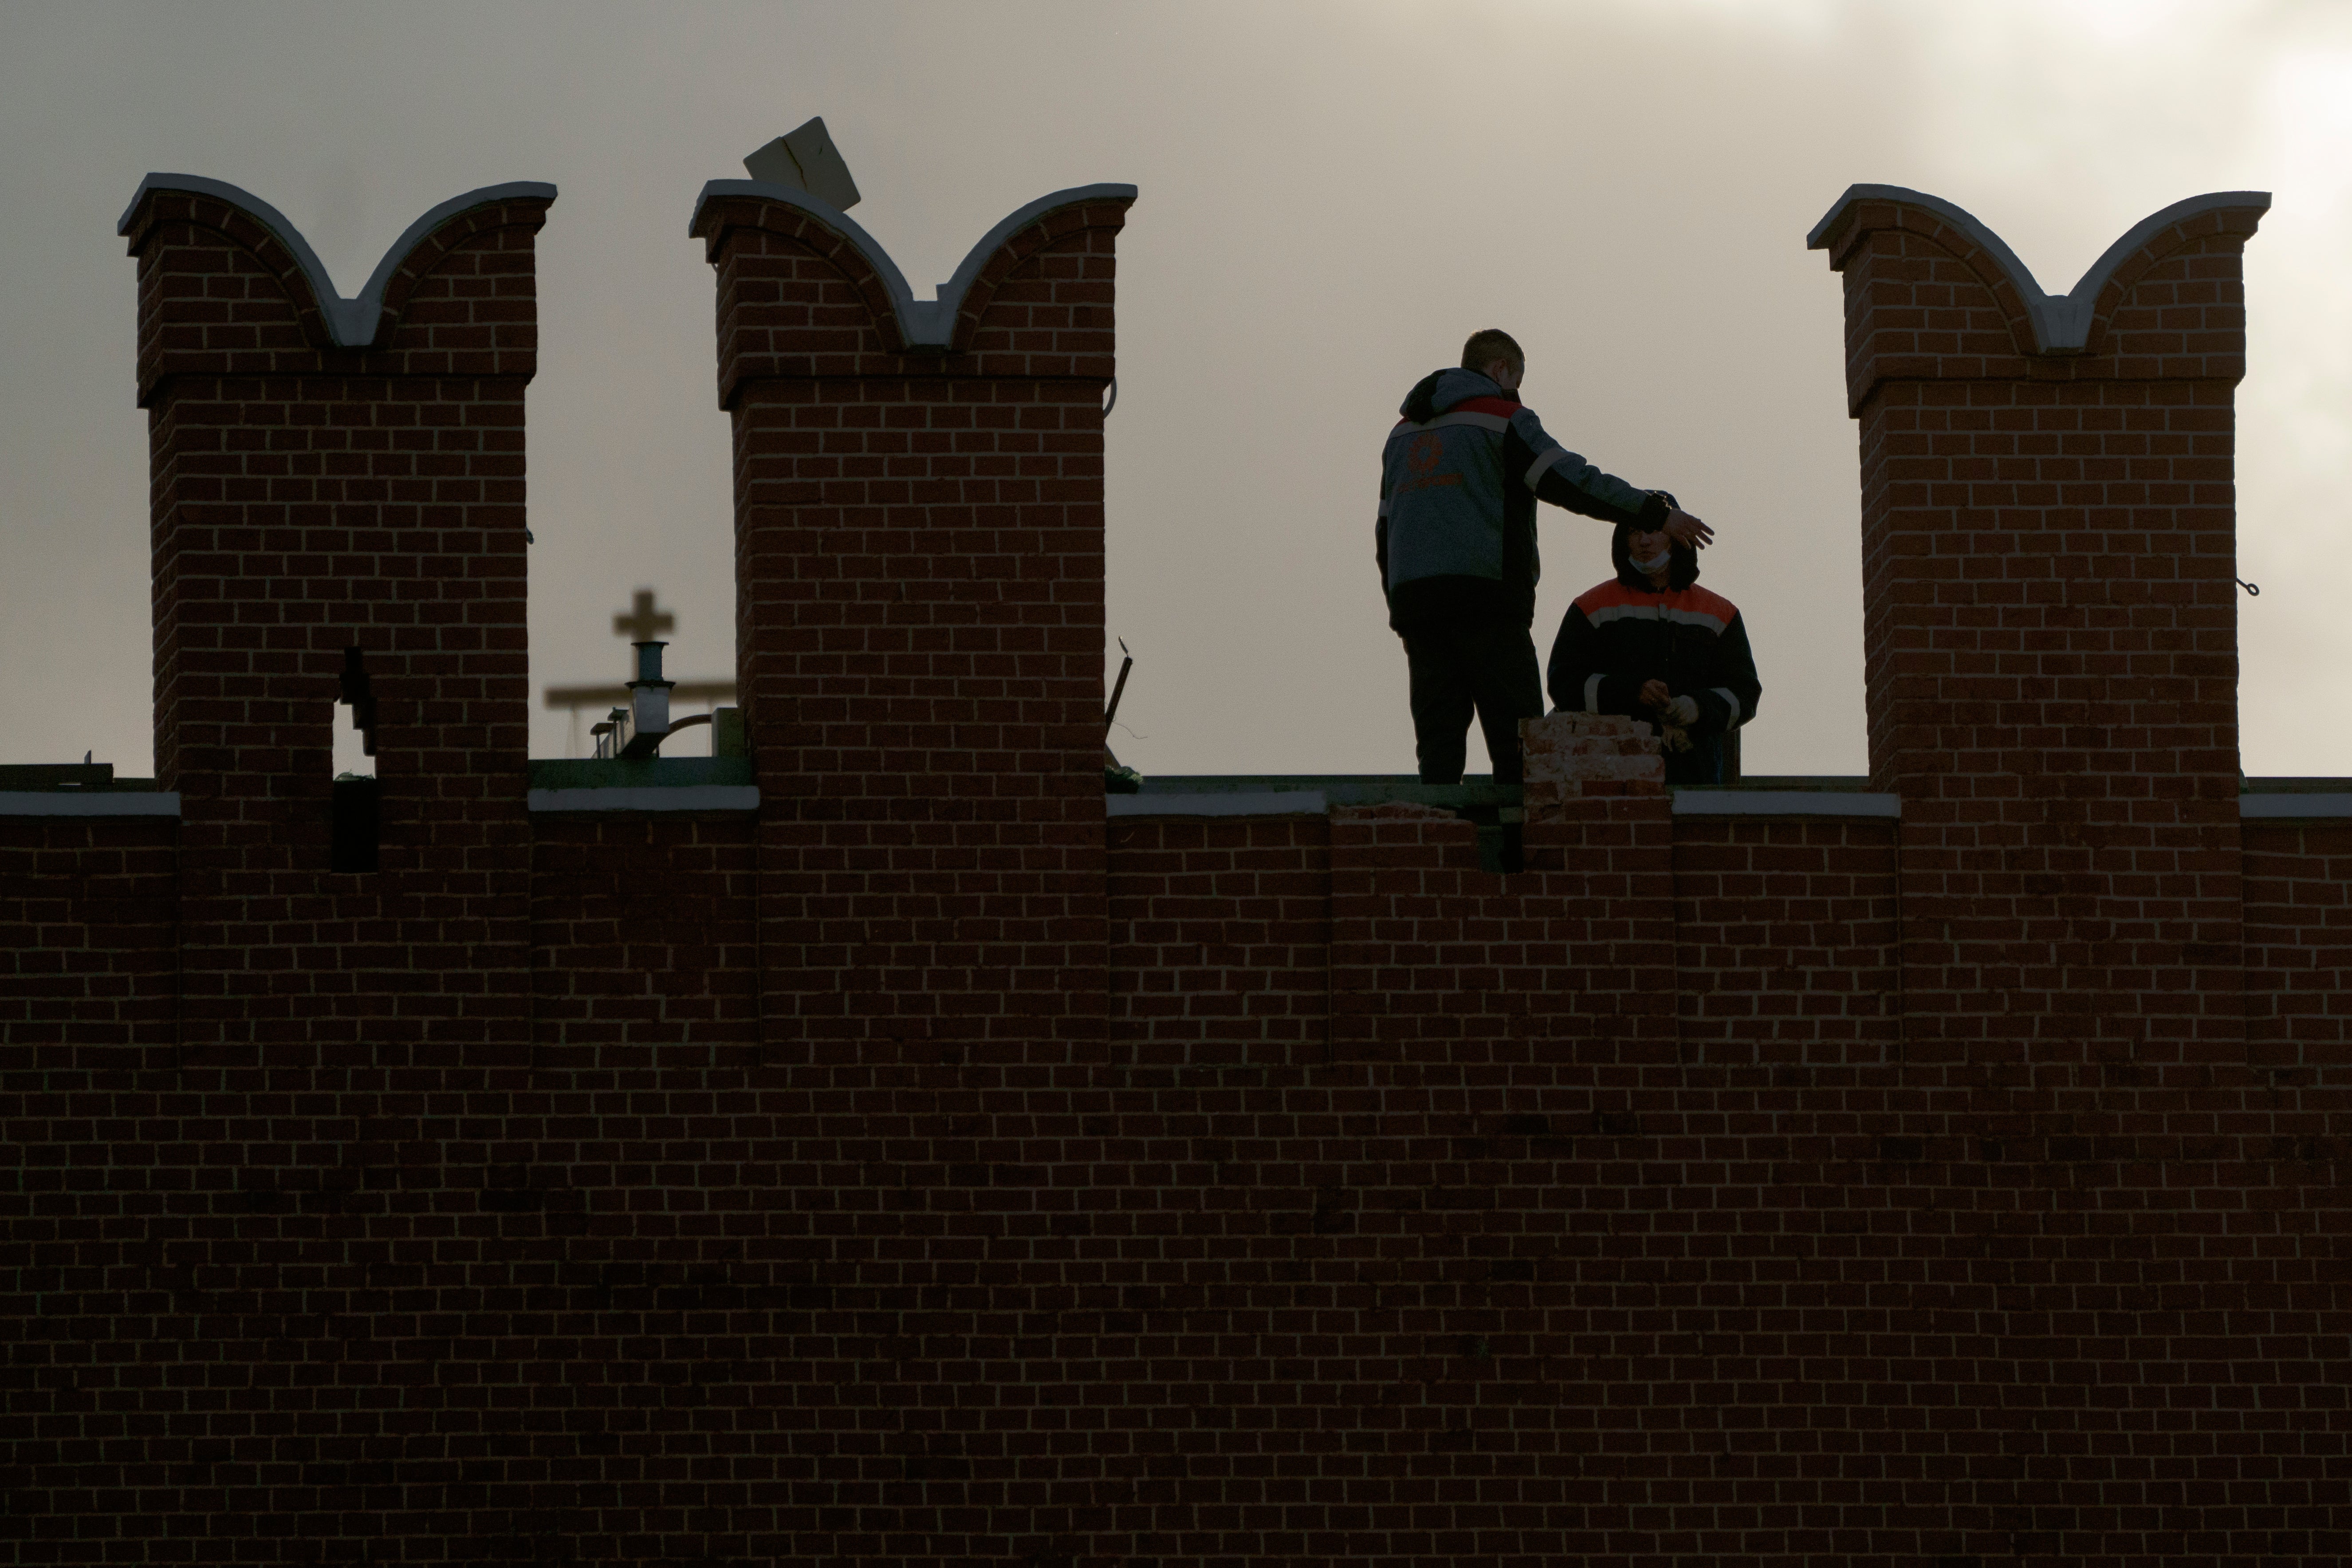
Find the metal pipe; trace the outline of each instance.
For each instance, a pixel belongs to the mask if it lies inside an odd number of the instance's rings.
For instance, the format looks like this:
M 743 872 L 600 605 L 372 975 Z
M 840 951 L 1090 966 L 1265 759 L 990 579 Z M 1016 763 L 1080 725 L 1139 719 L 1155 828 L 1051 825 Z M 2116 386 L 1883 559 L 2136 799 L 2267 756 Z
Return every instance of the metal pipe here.
M 1118 640 L 1124 657 L 1105 716 L 1106 735 L 1112 726 L 1129 671 L 1134 661 L 1123 640 Z

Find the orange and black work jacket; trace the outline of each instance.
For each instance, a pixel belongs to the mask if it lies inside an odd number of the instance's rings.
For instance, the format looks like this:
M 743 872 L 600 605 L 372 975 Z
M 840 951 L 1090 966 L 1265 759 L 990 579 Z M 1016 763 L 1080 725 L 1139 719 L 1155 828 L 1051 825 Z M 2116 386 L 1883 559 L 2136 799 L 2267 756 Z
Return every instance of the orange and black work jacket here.
M 1640 689 L 1650 679 L 1664 680 L 1671 695 L 1693 697 L 1698 718 L 1686 730 L 1695 741 L 1719 736 L 1755 717 L 1761 689 L 1744 624 L 1735 605 L 1696 584 L 1696 552 L 1675 544 L 1666 590 L 1656 589 L 1632 566 L 1625 549 L 1628 529 L 1621 528 L 1612 548 L 1620 574 L 1580 595 L 1564 616 L 1548 661 L 1547 688 L 1557 710 L 1624 715 L 1651 722 L 1657 715 L 1639 700 Z
M 1413 626 L 1456 620 L 1532 622 L 1539 563 L 1535 505 L 1538 500 L 1608 521 L 1660 525 L 1669 511 L 1668 498 L 1636 489 L 1562 447 L 1511 392 L 1473 371 L 1448 368 L 1427 376 L 1408 394 L 1384 447 L 1376 551 L 1392 627 L 1402 632 Z

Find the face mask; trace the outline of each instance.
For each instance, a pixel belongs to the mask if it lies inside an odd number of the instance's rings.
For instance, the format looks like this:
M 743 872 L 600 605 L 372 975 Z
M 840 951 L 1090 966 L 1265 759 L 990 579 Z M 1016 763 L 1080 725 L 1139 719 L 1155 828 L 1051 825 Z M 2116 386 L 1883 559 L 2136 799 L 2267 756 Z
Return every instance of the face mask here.
M 1636 560 L 1632 563 L 1636 571 L 1645 575 L 1652 574 L 1665 569 L 1671 559 L 1671 545 L 1649 560 Z

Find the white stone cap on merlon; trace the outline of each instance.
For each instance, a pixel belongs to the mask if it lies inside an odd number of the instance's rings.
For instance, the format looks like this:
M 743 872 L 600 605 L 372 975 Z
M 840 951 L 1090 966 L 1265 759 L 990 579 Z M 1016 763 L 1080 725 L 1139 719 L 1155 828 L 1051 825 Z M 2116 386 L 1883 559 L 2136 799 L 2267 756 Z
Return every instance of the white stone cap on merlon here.
M 1867 202 L 1889 202 L 1926 208 L 1966 235 L 1995 260 L 2028 309 L 2037 351 L 2043 353 L 2079 353 L 2085 347 L 2098 295 L 2118 267 L 2165 229 L 2212 210 L 2248 207 L 2267 211 L 2273 198 L 2268 192 L 2239 191 L 2209 193 L 2173 203 L 2138 222 L 2095 261 L 2068 295 L 2051 297 L 2005 242 L 1975 216 L 1955 204 L 1913 189 L 1887 184 L 1858 184 L 1850 186 L 1806 237 L 1808 248 L 1827 249 L 1851 207 Z
M 205 176 L 153 172 L 145 175 L 118 223 L 118 234 L 128 234 L 132 216 L 150 190 L 179 191 L 213 197 L 239 208 L 272 232 L 288 247 L 309 280 L 333 343 L 352 349 L 372 345 L 382 325 L 383 294 L 395 272 L 418 243 L 450 218 L 468 210 L 517 199 L 556 199 L 557 186 L 544 182 L 512 182 L 478 188 L 440 203 L 417 218 L 390 247 L 358 297 L 346 300 L 338 294 L 325 267 L 301 233 L 278 209 L 237 186 Z
M 944 347 L 950 342 L 957 313 L 965 293 L 982 268 L 1007 240 L 1053 209 L 1093 201 L 1134 200 L 1139 187 L 1125 184 L 1095 184 L 1053 192 L 1023 205 L 999 222 L 972 248 L 949 281 L 937 286 L 935 300 L 917 301 L 900 268 L 879 244 L 847 215 L 804 190 L 788 185 L 749 180 L 727 179 L 708 181 L 701 191 L 689 221 L 689 236 L 698 225 L 703 207 L 715 199 L 740 195 L 771 200 L 800 209 L 845 237 L 872 265 L 889 293 L 905 340 L 910 346 Z

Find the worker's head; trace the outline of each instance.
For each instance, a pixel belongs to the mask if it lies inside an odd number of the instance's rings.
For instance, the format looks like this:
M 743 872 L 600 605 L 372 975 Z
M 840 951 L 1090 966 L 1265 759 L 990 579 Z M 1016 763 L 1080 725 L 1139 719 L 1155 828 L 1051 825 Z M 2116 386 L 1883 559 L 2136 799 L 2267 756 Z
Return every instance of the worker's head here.
M 1662 588 L 1666 585 L 1672 563 L 1673 541 L 1663 528 L 1648 529 L 1637 525 L 1631 530 L 1626 540 L 1628 559 L 1635 571 L 1644 576 L 1654 585 Z
M 1632 585 L 1646 584 L 1658 591 L 1675 591 L 1690 585 L 1699 574 L 1696 549 L 1673 539 L 1662 527 L 1629 521 L 1616 525 L 1612 542 L 1612 560 L 1621 581 Z
M 1515 339 L 1500 329 L 1486 329 L 1473 333 L 1465 342 L 1460 367 L 1488 377 L 1506 389 L 1517 390 L 1525 372 L 1525 355 Z

